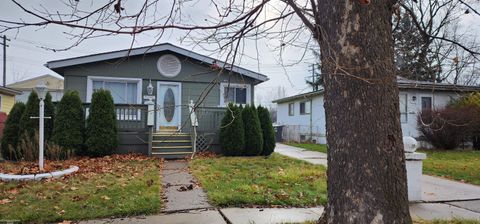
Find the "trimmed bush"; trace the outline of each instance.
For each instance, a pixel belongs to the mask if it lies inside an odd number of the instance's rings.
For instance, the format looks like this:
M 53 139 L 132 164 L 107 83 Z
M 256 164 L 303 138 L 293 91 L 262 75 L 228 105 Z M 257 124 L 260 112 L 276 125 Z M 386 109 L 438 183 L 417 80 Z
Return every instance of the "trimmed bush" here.
M 219 136 L 220 140 L 220 144 L 222 148 L 222 153 L 227 156 L 238 156 L 242 155 L 245 145 L 245 139 L 244 126 L 243 122 L 242 115 L 240 108 L 230 103 L 221 122 L 220 132 Z
M 263 146 L 263 140 L 262 131 L 257 113 L 255 107 L 246 105 L 242 112 L 242 118 L 244 123 L 245 137 L 245 145 L 244 156 L 257 156 L 262 154 Z
M 37 132 L 39 127 L 39 123 L 38 119 L 32 119 L 29 117 L 38 117 L 39 115 L 39 101 L 37 93 L 33 90 L 30 95 L 26 104 L 26 106 L 19 125 L 20 129 L 19 131 L 21 138 L 25 137 L 32 138 L 34 137 L 35 130 L 37 130 Z
M 441 149 L 456 149 L 461 143 L 466 141 L 470 137 L 472 129 L 472 125 L 477 122 L 474 118 L 476 112 L 470 108 L 465 107 L 461 108 L 445 107 L 447 108 L 430 111 L 425 111 L 419 114 L 418 119 L 418 129 L 426 140 L 436 148 Z
M 15 103 L 9 114 L 5 123 L 4 131 L 3 136 L 1 143 L 2 155 L 4 159 L 11 160 L 16 160 L 20 158 L 20 156 L 17 147 L 19 140 L 20 131 L 20 127 L 19 123 L 25 110 L 25 104 L 21 102 L 17 102 L 19 103 Z
M 103 156 L 112 154 L 116 149 L 118 145 L 117 127 L 115 109 L 113 98 L 108 90 L 96 90 L 92 95 L 92 99 L 87 120 L 86 135 L 86 151 L 88 156 Z
M 82 102 L 77 91 L 67 91 L 63 96 L 57 107 L 57 113 L 54 125 L 52 140 L 52 142 L 62 148 L 60 149 L 52 145 L 52 151 L 60 151 L 56 157 L 60 158 L 66 158 L 68 154 L 73 151 L 77 154 L 82 154 L 81 150 L 84 143 L 84 137 L 85 121 L 84 119 Z
M 52 101 L 52 97 L 50 93 L 48 91 L 44 100 L 44 116 L 46 117 L 50 117 L 50 119 L 45 119 L 44 124 L 44 132 L 45 142 L 47 142 L 51 139 L 53 131 L 55 119 L 55 107 Z M 38 119 L 37 122 L 38 124 Z
M 261 155 L 268 156 L 273 153 L 275 146 L 275 134 L 270 115 L 268 109 L 261 106 L 258 106 L 257 111 L 260 124 L 262 130 L 263 142 L 263 149 Z

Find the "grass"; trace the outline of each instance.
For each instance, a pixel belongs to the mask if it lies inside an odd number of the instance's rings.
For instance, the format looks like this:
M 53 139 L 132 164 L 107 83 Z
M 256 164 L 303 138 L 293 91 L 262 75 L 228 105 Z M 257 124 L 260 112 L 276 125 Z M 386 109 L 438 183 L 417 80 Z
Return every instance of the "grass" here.
M 476 185 L 480 185 L 480 174 L 479 170 L 480 166 L 480 151 L 455 151 L 433 150 L 422 150 L 421 152 L 427 153 L 427 158 L 423 164 L 423 171 L 425 174 L 443 177 L 455 180 L 462 181 Z
M 269 158 L 259 157 L 228 157 L 206 158 L 197 158 L 190 163 L 191 170 L 206 191 L 210 202 L 217 206 L 223 207 L 256 205 L 261 206 L 316 206 L 326 203 L 326 169 L 322 166 L 315 166 L 299 160 L 293 159 L 274 153 Z
M 112 169 L 100 174 L 92 173 L 78 174 L 65 180 L 54 180 L 38 182 L 0 182 L 0 199 L 4 204 L 0 206 L 0 220 L 18 220 L 22 222 L 34 222 L 38 223 L 49 222 L 55 222 L 65 220 L 80 220 L 104 217 L 136 215 L 141 214 L 157 213 L 161 209 L 159 160 L 127 161 L 115 161 L 111 163 Z
M 300 143 L 288 142 L 290 143 L 285 143 L 285 144 L 296 147 L 303 148 L 307 150 L 320 152 L 325 153 L 327 153 L 327 146 L 323 144 L 307 143 Z

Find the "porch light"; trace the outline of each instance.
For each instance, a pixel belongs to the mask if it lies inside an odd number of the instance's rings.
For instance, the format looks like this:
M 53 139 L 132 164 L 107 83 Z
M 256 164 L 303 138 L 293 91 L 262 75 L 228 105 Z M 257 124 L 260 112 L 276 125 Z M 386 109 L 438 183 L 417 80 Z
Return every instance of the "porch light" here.
M 147 93 L 148 95 L 152 95 L 153 93 L 154 88 L 151 82 L 151 80 L 150 80 L 148 85 L 147 88 Z
M 415 101 L 416 101 L 417 97 L 416 96 L 412 96 L 412 100 Z
M 39 84 L 35 87 L 35 89 L 38 95 L 38 97 L 41 101 L 45 99 L 47 92 L 47 86 L 43 83 Z

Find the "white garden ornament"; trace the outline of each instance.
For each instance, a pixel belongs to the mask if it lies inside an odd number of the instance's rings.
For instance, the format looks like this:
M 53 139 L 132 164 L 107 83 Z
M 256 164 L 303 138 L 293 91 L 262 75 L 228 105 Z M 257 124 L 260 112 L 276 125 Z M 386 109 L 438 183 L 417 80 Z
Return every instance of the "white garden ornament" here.
M 412 153 L 416 151 L 418 146 L 418 142 L 412 137 L 408 136 L 404 136 L 403 138 L 404 150 L 406 152 Z

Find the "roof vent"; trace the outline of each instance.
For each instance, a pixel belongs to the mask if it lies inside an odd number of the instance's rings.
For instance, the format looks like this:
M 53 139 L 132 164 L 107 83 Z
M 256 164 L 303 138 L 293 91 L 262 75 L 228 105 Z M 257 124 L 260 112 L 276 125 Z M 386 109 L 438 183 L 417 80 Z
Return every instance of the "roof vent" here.
M 170 54 L 165 54 L 167 55 L 163 55 L 158 59 L 157 64 L 157 68 L 159 72 L 163 75 L 167 77 L 174 77 L 178 75 L 180 73 L 181 69 L 181 63 L 179 59 L 175 56 Z

